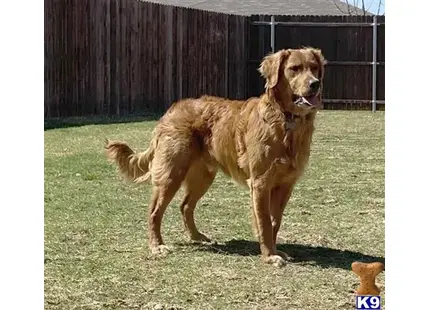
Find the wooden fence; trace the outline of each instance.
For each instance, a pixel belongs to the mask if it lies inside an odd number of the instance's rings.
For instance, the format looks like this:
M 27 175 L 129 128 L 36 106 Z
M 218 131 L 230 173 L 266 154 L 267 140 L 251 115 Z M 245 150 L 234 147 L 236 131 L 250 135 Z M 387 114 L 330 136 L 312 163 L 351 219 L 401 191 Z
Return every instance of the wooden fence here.
M 167 6 L 132 0 L 45 0 L 45 117 L 96 115 L 122 115 L 149 112 L 161 112 L 173 101 L 179 98 L 197 96 L 205 93 L 236 98 L 246 97 L 246 60 L 247 46 L 244 34 L 249 24 L 246 17 Z
M 45 118 L 69 116 L 141 114 L 163 112 L 174 100 L 208 94 L 238 99 L 242 99 L 261 93 L 263 82 L 256 69 L 263 55 L 270 51 L 270 27 L 251 25 L 255 21 L 270 20 L 270 16 L 239 16 L 168 6 L 133 0 L 45 0 Z M 367 105 L 371 95 L 371 79 L 372 27 L 302 27 L 298 26 L 276 27 L 276 49 L 309 45 L 321 48 L 329 62 L 326 73 L 324 98 L 344 99 L 340 104 L 326 104 L 326 108 L 362 108 Z M 364 17 L 314 16 L 276 16 L 276 21 L 319 21 L 344 22 L 369 21 Z M 383 64 L 378 65 L 378 100 L 384 100 L 384 69 Z M 384 25 L 378 28 L 378 61 L 384 62 Z M 356 100 L 352 105 L 348 100 Z

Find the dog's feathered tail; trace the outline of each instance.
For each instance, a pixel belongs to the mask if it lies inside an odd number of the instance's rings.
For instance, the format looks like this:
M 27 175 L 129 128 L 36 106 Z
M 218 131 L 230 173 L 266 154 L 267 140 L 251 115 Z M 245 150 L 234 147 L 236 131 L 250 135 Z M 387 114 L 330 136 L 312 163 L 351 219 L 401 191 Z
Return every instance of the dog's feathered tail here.
M 154 155 L 156 144 L 156 139 L 155 137 L 151 140 L 149 148 L 146 151 L 137 153 L 132 150 L 126 143 L 122 142 L 105 140 L 105 148 L 108 159 L 116 163 L 121 174 L 126 180 L 136 183 L 143 183 L 148 181 L 151 177 L 151 162 Z

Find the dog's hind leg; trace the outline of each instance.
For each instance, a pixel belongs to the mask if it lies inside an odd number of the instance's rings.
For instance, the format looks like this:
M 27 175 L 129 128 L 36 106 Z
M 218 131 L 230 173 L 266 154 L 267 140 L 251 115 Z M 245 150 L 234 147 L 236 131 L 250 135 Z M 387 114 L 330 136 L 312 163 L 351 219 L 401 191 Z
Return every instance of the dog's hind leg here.
M 148 220 L 149 232 L 149 246 L 153 254 L 156 254 L 169 251 L 164 244 L 161 234 L 161 227 L 163 215 L 167 207 L 180 187 L 187 173 L 196 151 L 193 147 L 192 142 L 179 136 L 179 137 L 166 136 L 160 138 L 152 163 L 151 175 L 153 186 L 153 191 L 149 209 Z
M 165 246 L 161 235 L 161 226 L 163 215 L 168 205 L 172 199 L 179 188 L 181 182 L 172 182 L 171 184 L 165 185 L 154 186 L 148 213 L 149 239 L 149 245 L 150 249 L 153 254 L 160 254 L 168 251 L 168 247 Z
M 189 170 L 183 183 L 185 191 L 185 195 L 181 204 L 180 208 L 183 220 L 184 226 L 188 233 L 192 241 L 202 242 L 201 241 L 209 242 L 211 240 L 203 234 L 199 232 L 196 226 L 194 218 L 194 211 L 198 201 L 206 192 L 212 184 L 216 174 L 216 170 L 208 167 L 203 160 L 199 159 L 193 163 Z

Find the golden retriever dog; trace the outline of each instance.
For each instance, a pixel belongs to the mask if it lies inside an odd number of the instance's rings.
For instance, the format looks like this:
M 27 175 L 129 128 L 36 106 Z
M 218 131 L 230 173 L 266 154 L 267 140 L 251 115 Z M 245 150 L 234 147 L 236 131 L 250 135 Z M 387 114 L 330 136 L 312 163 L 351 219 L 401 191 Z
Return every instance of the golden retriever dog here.
M 210 187 L 219 169 L 238 183 L 248 187 L 250 191 L 254 229 L 259 241 L 262 261 L 278 266 L 284 265 L 288 256 L 276 248 L 277 233 L 280 227 L 284 209 L 292 193 L 294 186 L 306 167 L 310 154 L 310 146 L 313 133 L 315 116 L 322 104 L 321 97 L 325 60 L 320 49 L 305 47 L 300 49 L 281 50 L 266 56 L 259 67 L 259 71 L 266 80 L 265 91 L 260 97 L 242 101 L 206 96 L 196 99 L 186 99 L 173 103 L 157 124 L 148 149 L 140 153 L 134 152 L 126 143 L 107 140 L 105 147 L 108 158 L 115 162 L 124 177 L 137 183 L 151 180 L 153 188 L 148 217 L 150 250 L 155 254 L 167 252 L 168 248 L 162 240 L 161 225 L 164 212 L 179 188 L 183 186 L 185 194 L 180 207 L 185 227 L 192 241 L 211 241 L 197 229 L 194 219 L 194 211 L 199 200 Z

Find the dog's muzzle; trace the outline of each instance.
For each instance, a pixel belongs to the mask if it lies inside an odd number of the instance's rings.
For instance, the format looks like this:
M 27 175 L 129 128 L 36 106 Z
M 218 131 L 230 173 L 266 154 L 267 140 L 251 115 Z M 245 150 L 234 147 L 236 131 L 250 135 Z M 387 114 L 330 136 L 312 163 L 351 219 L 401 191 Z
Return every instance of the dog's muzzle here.
M 315 107 L 319 106 L 321 102 L 320 101 L 319 92 L 316 93 L 308 96 L 299 96 L 295 95 L 293 99 L 295 104 L 300 106 L 304 105 L 310 107 Z

